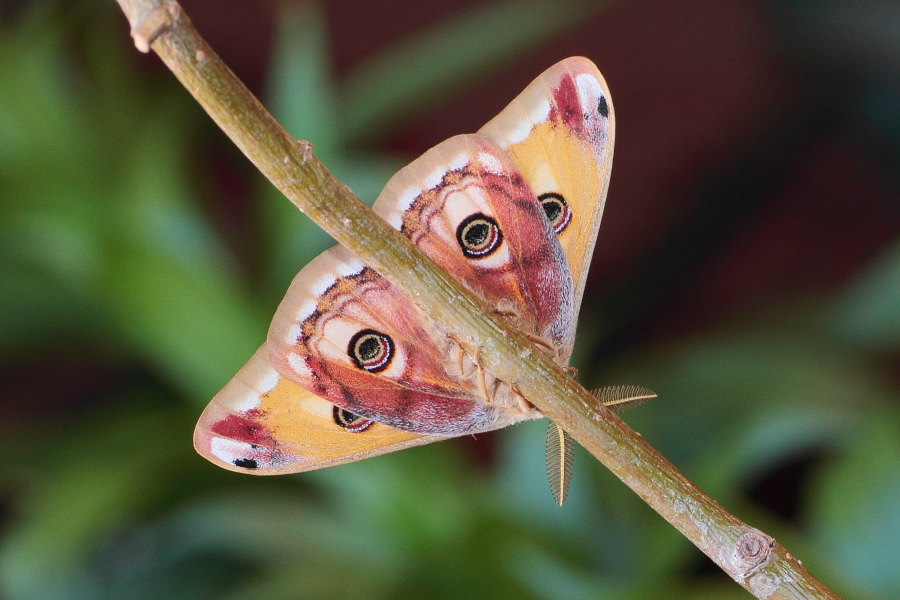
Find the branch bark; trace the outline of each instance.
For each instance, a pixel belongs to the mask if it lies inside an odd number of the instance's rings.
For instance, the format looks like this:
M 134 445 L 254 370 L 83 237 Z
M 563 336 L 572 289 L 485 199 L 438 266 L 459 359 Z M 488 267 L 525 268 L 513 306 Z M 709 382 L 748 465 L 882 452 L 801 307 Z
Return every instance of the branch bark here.
M 375 215 L 343 185 L 313 156 L 309 144 L 290 137 L 196 32 L 180 6 L 172 0 L 117 0 L 129 21 L 136 47 L 143 52 L 153 49 L 186 88 L 245 155 L 293 203 L 334 238 L 391 281 L 437 321 L 442 322 L 471 355 L 478 351 L 484 367 L 504 381 L 513 382 L 521 393 L 544 412 L 742 586 L 760 599 L 838 598 L 803 568 L 801 563 L 772 538 L 738 520 L 700 490 L 616 416 L 603 406 L 528 340 L 481 306 L 480 301 L 418 250 L 406 238 Z

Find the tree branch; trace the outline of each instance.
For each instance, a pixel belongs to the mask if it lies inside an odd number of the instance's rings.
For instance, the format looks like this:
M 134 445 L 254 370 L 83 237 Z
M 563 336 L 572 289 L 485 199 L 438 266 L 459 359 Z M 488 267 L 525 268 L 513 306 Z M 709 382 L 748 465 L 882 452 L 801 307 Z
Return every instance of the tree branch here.
M 136 47 L 145 53 L 152 48 L 213 119 L 259 170 L 292 202 L 322 228 L 386 278 L 453 334 L 472 356 L 478 351 L 484 367 L 503 381 L 512 382 L 525 397 L 544 412 L 742 586 L 759 598 L 837 598 L 801 566 L 800 562 L 774 540 L 731 515 L 687 479 L 679 471 L 518 332 L 481 306 L 480 301 L 356 198 L 312 154 L 310 145 L 290 137 L 196 32 L 180 6 L 172 0 L 117 0 L 129 21 Z

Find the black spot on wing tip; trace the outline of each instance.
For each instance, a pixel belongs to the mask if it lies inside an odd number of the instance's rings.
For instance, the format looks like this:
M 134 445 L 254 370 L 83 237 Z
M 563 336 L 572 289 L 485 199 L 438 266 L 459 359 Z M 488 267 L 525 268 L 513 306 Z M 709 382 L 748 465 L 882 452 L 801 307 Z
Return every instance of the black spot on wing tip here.
M 240 459 L 236 459 L 232 462 L 235 466 L 247 469 L 254 469 L 258 468 L 258 464 L 256 460 L 251 459 L 247 458 L 242 458 Z
M 597 110 L 600 115 L 604 118 L 608 118 L 609 110 L 608 104 L 605 96 L 601 96 L 598 102 Z

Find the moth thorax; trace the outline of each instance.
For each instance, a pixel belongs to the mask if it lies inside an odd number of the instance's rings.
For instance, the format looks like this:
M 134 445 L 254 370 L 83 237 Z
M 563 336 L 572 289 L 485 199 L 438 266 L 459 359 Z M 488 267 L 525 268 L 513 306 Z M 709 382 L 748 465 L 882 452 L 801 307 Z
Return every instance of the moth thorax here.
M 516 391 L 513 386 L 490 375 L 489 379 L 493 379 L 494 394 L 492 403 L 497 407 L 499 417 L 497 425 L 502 426 L 506 424 L 501 422 L 506 418 L 511 423 L 544 417 L 543 413 Z
M 498 315 L 505 317 L 516 329 L 523 332 L 527 335 L 539 335 L 535 315 L 522 310 L 521 304 L 507 298 L 503 298 L 496 302 L 493 312 Z
M 520 305 L 509 299 L 501 299 L 496 305 L 495 312 L 507 318 L 513 326 L 531 340 L 543 352 L 558 364 L 566 365 L 571 354 L 571 347 L 552 338 L 549 331 L 539 332 L 535 318 L 533 314 L 522 311 Z
M 492 407 L 499 420 L 493 425 L 496 428 L 528 419 L 541 418 L 543 414 L 518 394 L 511 385 L 485 370 L 476 359 L 467 353 L 461 345 L 450 337 L 446 337 L 446 354 L 448 358 L 446 369 L 449 374 L 461 381 L 465 381 L 470 392 L 476 400 Z

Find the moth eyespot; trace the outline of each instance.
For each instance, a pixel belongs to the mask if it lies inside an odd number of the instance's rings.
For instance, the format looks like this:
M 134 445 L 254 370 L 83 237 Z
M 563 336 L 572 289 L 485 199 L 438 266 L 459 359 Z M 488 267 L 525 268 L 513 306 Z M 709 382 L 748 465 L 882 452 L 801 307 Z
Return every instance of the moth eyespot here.
M 564 230 L 571 220 L 573 212 L 561 194 L 551 192 L 542 194 L 538 197 L 555 233 L 558 235 Z
M 352 433 L 361 433 L 370 427 L 373 423 L 373 421 L 363 418 L 335 405 L 333 408 L 333 421 L 339 426 Z
M 394 344 L 390 337 L 377 331 L 369 329 L 365 329 L 356 333 L 351 339 L 348 346 L 348 355 L 358 368 L 374 373 L 380 372 L 389 366 L 394 355 Z
M 258 464 L 256 460 L 248 458 L 242 458 L 236 459 L 232 463 L 236 466 L 247 469 L 254 469 L 258 468 Z
M 489 255 L 499 247 L 503 239 L 502 233 L 495 220 L 481 213 L 476 213 L 463 220 L 458 227 L 456 233 L 458 242 L 465 256 L 469 258 L 481 258 Z
M 608 104 L 605 96 L 600 96 L 598 103 L 598 113 L 604 118 L 608 118 L 609 110 Z

